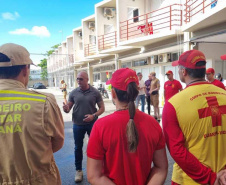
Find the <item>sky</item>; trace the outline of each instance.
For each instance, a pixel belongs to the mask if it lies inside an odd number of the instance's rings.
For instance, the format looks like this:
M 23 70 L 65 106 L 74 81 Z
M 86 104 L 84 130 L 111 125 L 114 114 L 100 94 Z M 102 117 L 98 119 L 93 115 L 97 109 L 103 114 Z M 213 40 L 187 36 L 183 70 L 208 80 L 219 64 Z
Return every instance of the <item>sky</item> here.
M 35 54 L 42 54 L 51 49 L 51 47 L 62 42 L 62 37 L 64 42 L 67 36 L 72 35 L 72 31 L 73 29 L 81 26 L 81 20 L 84 18 L 94 14 L 94 10 L 95 4 L 103 0 L 0 0 L 1 4 L 0 9 L 0 45 L 7 43 L 13 43 L 21 45 L 25 47 L 31 54 L 31 58 L 35 64 L 41 63 L 39 61 L 47 56 L 37 55 Z

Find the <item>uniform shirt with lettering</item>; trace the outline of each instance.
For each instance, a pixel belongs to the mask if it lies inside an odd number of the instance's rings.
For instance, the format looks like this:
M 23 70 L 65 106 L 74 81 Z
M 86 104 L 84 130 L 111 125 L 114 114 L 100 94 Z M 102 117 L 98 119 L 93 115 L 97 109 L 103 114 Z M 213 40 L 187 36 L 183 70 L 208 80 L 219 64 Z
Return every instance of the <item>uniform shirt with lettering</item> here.
M 137 150 L 135 153 L 128 152 L 127 139 L 126 134 L 126 130 L 127 124 L 129 120 L 129 114 L 128 110 L 117 111 L 112 114 L 97 120 L 93 127 L 89 141 L 87 151 L 87 156 L 93 159 L 99 160 L 103 160 L 103 166 L 104 170 L 103 173 L 109 178 L 117 185 L 138 185 L 145 184 L 150 173 L 152 164 L 153 157 L 153 153 L 157 150 L 165 148 L 165 141 L 162 132 L 161 128 L 156 120 L 152 117 L 142 112 L 137 109 L 134 119 L 139 136 L 139 142 Z
M 169 81 L 166 81 L 164 85 L 165 95 L 165 101 L 166 101 L 179 92 L 180 89 L 181 91 L 182 87 L 181 83 L 177 80 L 173 79 L 173 81 L 167 80 Z
M 216 79 L 215 78 L 213 82 L 210 83 L 214 84 L 214 85 L 219 87 L 225 90 L 225 88 L 224 84 L 220 81 Z
M 201 83 L 197 83 L 189 86 L 185 89 L 171 98 L 165 104 L 163 112 L 163 130 L 167 145 L 171 155 L 176 162 L 173 168 L 172 181 L 176 182 L 177 184 L 184 185 L 213 184 L 216 178 L 216 173 L 225 168 L 226 164 L 226 122 L 226 91 L 207 82 L 203 82 Z
M 0 79 L 0 145 L 0 184 L 25 184 L 48 185 L 52 184 L 57 185 L 61 185 L 60 174 L 55 162 L 53 153 L 59 150 L 63 146 L 64 140 L 64 124 L 63 119 L 55 98 L 52 94 L 29 90 L 20 82 L 16 80 L 6 79 Z
M 138 96 L 139 95 L 144 95 L 145 94 L 145 90 L 144 87 L 145 89 L 145 84 L 143 80 L 139 80 L 139 84 L 138 87 L 140 88 Z

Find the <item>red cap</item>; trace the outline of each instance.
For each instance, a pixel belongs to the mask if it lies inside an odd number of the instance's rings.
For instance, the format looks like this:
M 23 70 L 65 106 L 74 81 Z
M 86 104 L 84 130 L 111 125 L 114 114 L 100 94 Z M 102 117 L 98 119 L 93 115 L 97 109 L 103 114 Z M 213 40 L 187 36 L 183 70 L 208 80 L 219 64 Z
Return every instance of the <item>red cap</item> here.
M 136 72 L 131 69 L 127 68 L 122 68 L 117 70 L 113 73 L 113 74 L 111 79 L 106 82 L 107 85 L 110 84 L 114 87 L 120 90 L 125 91 L 127 90 L 127 87 L 130 82 L 134 82 L 138 85 L 139 85 L 138 76 L 137 78 Z
M 165 75 L 173 74 L 174 73 L 170 70 L 168 71 L 167 71 Z
M 205 56 L 201 51 L 197 50 L 190 50 L 188 51 L 187 51 L 181 54 L 178 61 L 174 61 L 172 64 L 172 66 L 182 65 L 183 66 L 187 68 L 194 69 L 199 69 L 207 67 L 205 66 L 207 65 L 200 66 L 196 66 L 197 63 L 201 61 L 205 61 L 206 63 L 206 59 Z
M 226 60 L 226 54 L 224 55 L 222 55 L 221 58 L 222 60 Z
M 213 68 L 209 68 L 206 70 L 206 74 L 213 73 L 211 74 L 215 74 L 215 70 Z

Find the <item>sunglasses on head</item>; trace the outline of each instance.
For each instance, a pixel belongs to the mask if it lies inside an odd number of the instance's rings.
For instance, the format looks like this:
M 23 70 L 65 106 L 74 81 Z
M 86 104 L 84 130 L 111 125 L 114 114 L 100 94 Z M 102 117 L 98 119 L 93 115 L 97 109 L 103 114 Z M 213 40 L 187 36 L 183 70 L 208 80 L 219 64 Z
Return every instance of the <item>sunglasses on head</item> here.
M 77 81 L 83 81 L 83 78 L 77 78 Z

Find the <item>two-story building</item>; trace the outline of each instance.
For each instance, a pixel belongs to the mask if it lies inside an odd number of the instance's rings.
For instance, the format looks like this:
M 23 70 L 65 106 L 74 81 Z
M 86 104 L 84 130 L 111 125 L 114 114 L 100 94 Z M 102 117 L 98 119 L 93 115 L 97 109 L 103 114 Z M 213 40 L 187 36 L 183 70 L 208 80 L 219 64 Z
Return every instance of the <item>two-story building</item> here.
M 172 67 L 171 62 L 177 60 L 180 54 L 185 51 L 192 49 L 197 49 L 203 51 L 207 58 L 207 67 L 212 67 L 226 78 L 226 61 L 221 60 L 220 56 L 226 53 L 226 4 L 225 0 L 176 0 L 172 1 L 168 0 L 105 0 L 95 5 L 95 14 L 87 17 L 81 20 L 81 27 L 73 29 L 71 36 L 67 37 L 66 41 L 49 57 L 48 64 L 49 81 L 55 83 L 48 83 L 58 88 L 60 79 L 64 79 L 73 88 L 77 87 L 75 77 L 79 71 L 85 70 L 89 73 L 90 84 L 97 86 L 101 83 L 104 84 L 111 76 L 114 71 L 119 68 L 128 67 L 133 69 L 137 72 L 142 72 L 144 80 L 148 79 L 148 74 L 153 71 L 156 72 L 157 76 L 160 80 L 161 84 L 160 94 L 163 94 L 163 85 L 166 80 L 165 72 L 169 70 L 173 71 L 176 79 L 180 79 L 177 73 L 177 67 Z

